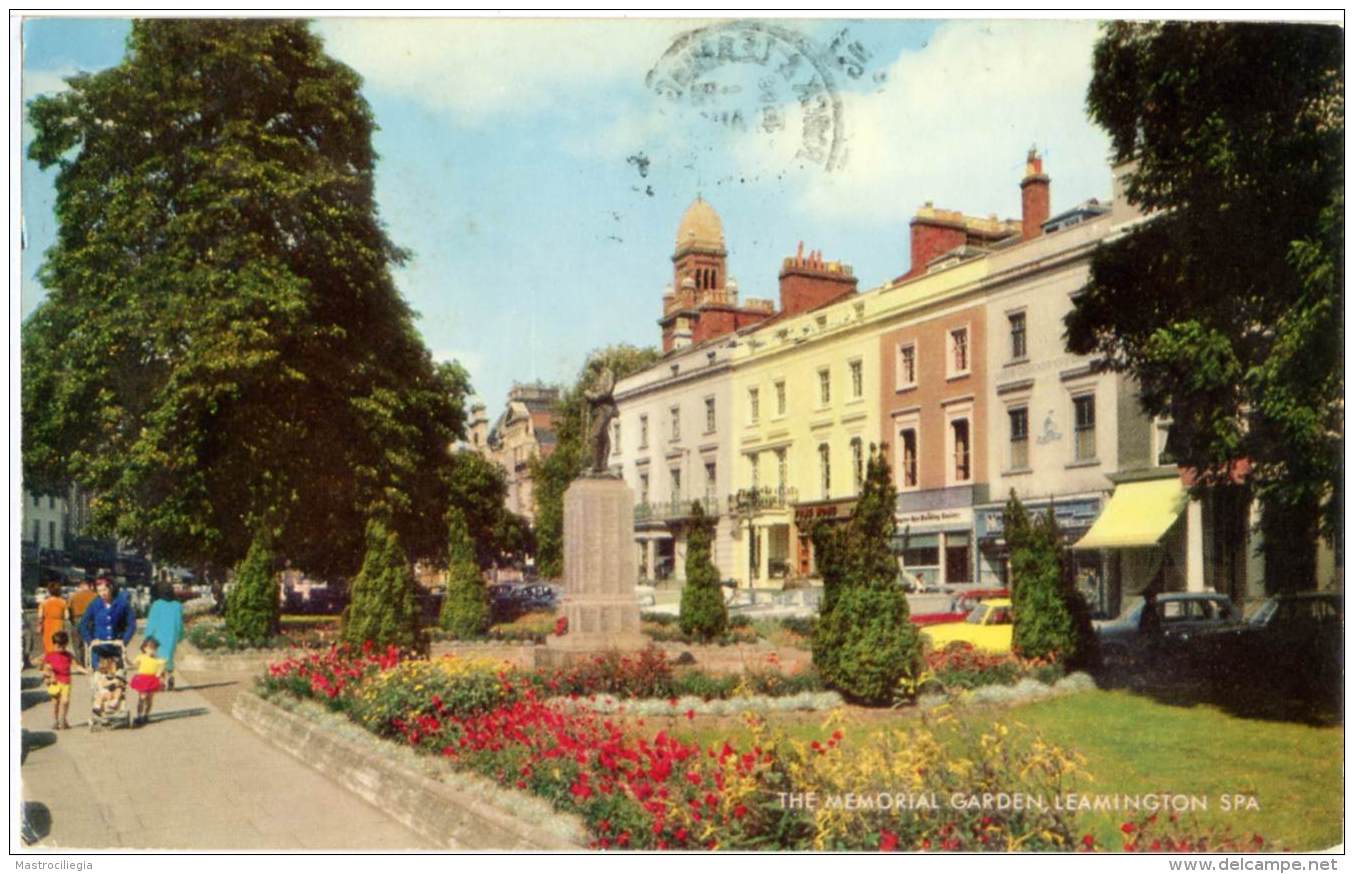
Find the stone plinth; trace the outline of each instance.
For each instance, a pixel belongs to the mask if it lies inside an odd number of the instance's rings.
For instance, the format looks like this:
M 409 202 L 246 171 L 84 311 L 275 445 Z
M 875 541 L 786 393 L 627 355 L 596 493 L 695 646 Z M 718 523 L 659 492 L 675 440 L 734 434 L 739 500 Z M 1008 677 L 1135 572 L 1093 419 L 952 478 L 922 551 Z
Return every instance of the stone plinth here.
M 561 637 L 549 637 L 541 659 L 552 664 L 570 660 L 566 655 L 591 654 L 611 650 L 637 650 L 649 645 L 640 628 L 640 619 L 635 590 L 637 572 L 633 528 L 633 495 L 622 479 L 611 477 L 583 477 L 571 484 L 564 496 L 564 609 L 569 631 Z

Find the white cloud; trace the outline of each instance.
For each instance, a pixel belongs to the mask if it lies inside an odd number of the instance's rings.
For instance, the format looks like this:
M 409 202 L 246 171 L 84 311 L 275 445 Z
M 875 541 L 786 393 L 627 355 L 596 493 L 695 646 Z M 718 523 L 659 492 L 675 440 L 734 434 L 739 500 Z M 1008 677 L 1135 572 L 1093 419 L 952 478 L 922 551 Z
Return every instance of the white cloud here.
M 903 219 L 925 200 L 970 213 L 1019 212 L 1018 182 L 1028 148 L 1037 143 L 1054 184 L 1054 207 L 1108 193 L 1108 139 L 1085 115 L 1085 93 L 1091 77 L 1092 48 L 1097 34 L 1094 21 L 947 21 L 924 49 L 903 54 L 887 71 L 888 85 L 877 93 L 843 93 L 848 155 L 845 167 L 829 173 L 812 164 L 794 173 L 798 211 L 827 219 L 867 222 Z M 795 166 L 795 136 L 745 137 L 738 143 L 741 165 L 748 168 Z
M 497 114 L 535 112 L 552 103 L 565 105 L 594 88 L 626 78 L 639 82 L 679 33 L 698 25 L 692 22 L 655 19 L 625 20 L 591 19 L 362 19 L 322 19 L 315 26 L 330 53 L 359 72 L 373 87 L 401 93 L 434 110 L 453 112 L 466 123 L 480 123 Z
M 433 360 L 439 362 L 457 362 L 473 376 L 479 373 L 483 373 L 485 362 L 484 352 L 461 348 L 463 349 L 437 349 L 432 352 Z
M 77 70 L 73 66 L 52 70 L 30 69 L 26 67 L 22 73 L 22 95 L 25 102 L 38 96 L 58 93 L 69 90 L 69 85 L 63 80 L 76 74 Z

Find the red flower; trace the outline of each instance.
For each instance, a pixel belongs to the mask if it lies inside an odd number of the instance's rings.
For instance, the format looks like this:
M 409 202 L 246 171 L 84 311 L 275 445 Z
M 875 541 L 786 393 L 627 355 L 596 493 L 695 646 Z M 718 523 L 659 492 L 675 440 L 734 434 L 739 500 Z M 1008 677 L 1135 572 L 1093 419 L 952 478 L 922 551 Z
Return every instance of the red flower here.
M 880 833 L 879 852 L 891 852 L 896 851 L 899 845 L 899 839 L 898 835 L 886 829 L 881 829 Z
M 1121 832 L 1127 835 L 1133 834 L 1136 830 L 1136 825 L 1131 822 L 1126 822 L 1121 827 Z
M 1088 850 L 1094 849 L 1095 843 L 1094 837 L 1089 833 L 1084 835 L 1081 841 L 1083 847 Z
M 748 809 L 744 804 L 739 804 L 734 809 L 733 814 L 736 819 L 741 819 L 748 813 Z

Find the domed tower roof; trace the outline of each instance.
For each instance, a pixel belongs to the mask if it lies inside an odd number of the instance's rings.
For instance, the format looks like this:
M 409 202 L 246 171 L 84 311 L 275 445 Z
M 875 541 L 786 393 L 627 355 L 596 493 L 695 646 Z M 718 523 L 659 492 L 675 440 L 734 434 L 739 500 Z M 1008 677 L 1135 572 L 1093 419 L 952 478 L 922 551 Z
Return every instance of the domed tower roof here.
M 698 196 L 683 215 L 676 235 L 676 252 L 694 248 L 724 251 L 724 240 L 721 219 L 713 207 Z

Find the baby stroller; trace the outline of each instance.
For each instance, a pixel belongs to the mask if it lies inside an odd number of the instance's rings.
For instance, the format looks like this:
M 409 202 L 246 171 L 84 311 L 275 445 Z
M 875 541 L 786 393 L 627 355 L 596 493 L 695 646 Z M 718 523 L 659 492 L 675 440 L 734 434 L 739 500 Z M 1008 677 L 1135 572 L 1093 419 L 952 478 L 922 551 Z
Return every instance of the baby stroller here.
M 91 733 L 99 728 L 132 727 L 134 718 L 129 699 L 132 690 L 128 682 L 126 647 L 122 640 L 92 640 L 87 643 L 85 649 L 85 664 L 90 666 L 89 682 L 90 680 L 91 708 L 89 726 Z M 99 708 L 100 698 L 100 670 L 93 669 L 93 650 L 97 647 L 102 649 L 101 659 L 114 657 L 110 651 L 116 649 L 117 669 L 109 674 L 119 679 L 122 692 L 115 703 Z

